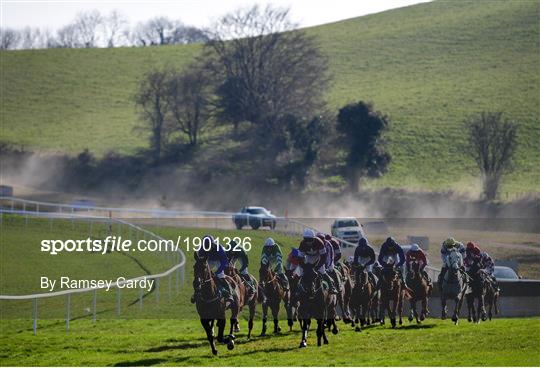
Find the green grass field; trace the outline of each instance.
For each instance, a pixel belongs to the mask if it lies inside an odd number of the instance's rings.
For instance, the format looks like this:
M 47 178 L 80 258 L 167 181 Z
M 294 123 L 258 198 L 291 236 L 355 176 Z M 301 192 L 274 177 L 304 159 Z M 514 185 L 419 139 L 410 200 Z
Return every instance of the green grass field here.
M 540 138 L 538 97 L 540 93 L 539 1 L 487 1 L 436 1 L 311 28 L 309 32 L 320 37 L 321 47 L 329 57 L 333 81 L 328 97 L 330 108 L 336 109 L 346 103 L 358 100 L 372 100 L 377 108 L 390 116 L 392 125 L 387 137 L 393 159 L 388 175 L 364 184 L 368 187 L 394 187 L 435 190 L 451 190 L 476 194 L 480 188 L 473 162 L 463 153 L 465 140 L 460 123 L 468 115 L 483 110 L 500 110 L 519 122 L 520 130 L 515 172 L 504 180 L 502 192 L 518 193 L 538 190 L 540 155 L 537 142 Z M 130 154 L 147 145 L 145 137 L 133 131 L 138 119 L 132 100 L 138 78 L 151 66 L 171 63 L 182 66 L 191 60 L 201 47 L 190 45 L 167 47 L 74 50 L 63 49 L 1 52 L 2 71 L 1 82 L 2 118 L 1 140 L 35 149 L 75 154 L 86 148 L 99 155 L 111 150 Z M 208 142 L 202 149 L 212 150 Z
M 299 349 L 300 335 L 297 324 L 294 331 L 263 338 L 257 337 L 247 341 L 244 330 L 238 334 L 236 348 L 229 352 L 225 346 L 218 346 L 218 357 L 212 356 L 201 326 L 197 320 L 171 319 L 100 320 L 95 325 L 89 320 L 72 321 L 70 333 L 66 333 L 62 321 L 51 321 L 34 336 L 28 327 L 31 322 L 18 320 L 2 321 L 2 331 L 0 339 L 0 365 L 53 366 L 140 366 L 144 365 L 181 366 L 429 366 L 538 366 L 540 362 L 540 337 L 538 333 L 540 318 L 523 318 L 519 319 L 499 319 L 477 325 L 464 322 L 455 327 L 452 322 L 429 319 L 421 326 L 405 324 L 393 331 L 389 326 L 377 326 L 358 333 L 340 323 L 341 333 L 329 336 L 330 344 L 319 348 L 314 341 L 314 332 L 310 332 L 307 349 Z M 258 335 L 261 325 L 258 321 L 255 326 Z M 240 328 L 245 329 L 246 323 L 242 320 Z
M 19 365 L 55 366 L 125 366 L 154 365 L 223 366 L 297 365 L 306 366 L 424 365 L 507 366 L 536 366 L 540 364 L 539 318 L 498 319 L 477 325 L 462 322 L 456 327 L 449 321 L 429 319 L 421 326 L 406 324 L 395 330 L 380 325 L 357 333 L 340 322 L 341 333 L 329 336 L 330 345 L 316 348 L 311 332 L 308 349 L 298 349 L 300 335 L 296 324 L 294 331 L 264 338 L 246 339 L 244 314 L 235 350 L 230 352 L 223 346 L 219 347 L 219 358 L 211 355 L 193 305 L 189 303 L 192 275 L 192 255 L 188 252 L 184 285 L 177 292 L 174 279 L 163 279 L 159 288 L 145 295 L 142 307 L 137 301 L 138 291 L 122 291 L 121 318 L 117 318 L 116 291 L 97 293 L 97 322 L 93 324 L 91 311 L 92 293 L 72 295 L 70 331 L 66 333 L 64 296 L 38 300 L 38 329 L 35 337 L 32 330 L 32 301 L 0 301 L 0 366 Z M 23 217 L 3 215 L 0 235 L 0 294 L 24 294 L 36 291 L 39 276 L 55 277 L 66 275 L 82 278 L 112 278 L 120 275 L 137 276 L 145 273 L 138 264 L 120 254 L 99 255 L 86 253 L 51 256 L 38 251 L 40 239 L 47 237 L 53 239 L 81 238 L 87 235 L 88 228 L 82 224 L 73 226 L 70 221 L 56 219 L 51 228 L 48 220 L 30 219 L 27 225 Z M 270 233 L 266 231 L 197 229 L 185 229 L 157 226 L 151 229 L 165 238 L 204 236 L 207 232 L 217 236 L 250 236 L 253 246 L 250 255 L 252 273 L 256 271 L 256 263 L 264 240 Z M 171 265 L 158 255 L 138 252 L 134 256 L 153 273 L 163 271 Z M 285 249 L 298 243 L 298 238 L 271 233 Z M 96 237 L 103 237 L 109 231 L 96 225 L 93 230 Z M 254 332 L 257 336 L 261 328 L 259 306 Z M 286 323 L 282 320 L 281 327 L 286 331 Z

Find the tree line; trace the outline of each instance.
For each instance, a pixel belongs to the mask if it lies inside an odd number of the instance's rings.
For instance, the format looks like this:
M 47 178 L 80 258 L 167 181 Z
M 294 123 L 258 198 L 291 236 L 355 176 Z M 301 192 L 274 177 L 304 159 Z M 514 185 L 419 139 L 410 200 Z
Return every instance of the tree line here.
M 7 27 L 0 27 L 0 49 L 6 50 L 19 49 L 68 48 L 86 48 L 132 46 L 140 47 L 147 46 L 178 44 L 201 43 L 207 40 L 205 32 L 197 27 L 187 25 L 180 21 L 163 16 L 155 17 L 144 22 L 140 22 L 132 26 L 126 17 L 119 10 L 114 10 L 107 14 L 103 14 L 96 10 L 78 13 L 74 20 L 54 32 L 44 28 L 34 27 L 29 26 L 21 29 L 15 29 Z
M 249 153 L 245 156 L 254 164 L 245 167 L 243 180 L 259 181 L 261 185 L 270 182 L 286 190 L 305 190 L 312 172 L 326 161 L 340 162 L 338 174 L 346 179 L 349 189 L 354 192 L 359 189 L 362 178 L 383 176 L 392 160 L 383 136 L 390 126 L 389 117 L 376 110 L 372 104 L 362 101 L 347 104 L 335 112 L 329 111 L 325 99 L 331 80 L 327 58 L 320 50 L 316 38 L 299 29 L 290 20 L 286 9 L 254 6 L 223 16 L 209 31 L 201 53 L 192 63 L 183 68 L 169 66 L 151 69 L 142 77 L 135 96 L 143 127 L 149 134 L 151 156 L 154 164 L 159 165 L 164 151 L 171 145 L 185 144 L 193 149 L 200 144 L 199 136 L 206 130 L 222 126 L 230 126 L 236 140 L 243 142 Z M 503 175 L 511 170 L 513 154 L 516 148 L 516 124 L 504 118 L 502 113 L 485 112 L 464 121 L 468 144 L 465 150 L 476 162 L 484 183 L 484 197 L 490 200 L 495 198 Z M 237 132 L 242 124 L 244 134 L 240 137 Z M 254 178 L 247 179 L 251 173 L 255 173 Z

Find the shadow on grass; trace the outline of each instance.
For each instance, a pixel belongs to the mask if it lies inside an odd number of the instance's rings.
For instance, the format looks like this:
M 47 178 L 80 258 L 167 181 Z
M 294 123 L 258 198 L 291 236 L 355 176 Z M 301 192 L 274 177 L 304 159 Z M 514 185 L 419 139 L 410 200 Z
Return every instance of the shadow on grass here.
M 163 345 L 150 348 L 144 351 L 150 353 L 157 353 L 170 350 L 193 349 L 191 348 L 210 347 L 209 343 L 205 336 L 200 338 L 187 340 L 169 339 L 165 340 L 165 342 L 178 342 L 177 344 L 171 345 Z M 292 335 L 299 335 L 301 331 L 293 331 L 291 332 L 274 334 L 270 334 L 264 337 L 258 336 L 252 336 L 249 340 L 244 336 L 237 336 L 235 340 L 235 346 L 247 344 L 258 341 L 268 339 L 272 339 L 288 337 Z M 216 347 L 224 346 L 227 344 L 216 343 Z
M 410 324 L 408 325 L 404 325 L 399 328 L 400 329 L 413 329 L 411 330 L 418 329 L 427 329 L 436 327 L 436 325 L 434 324 Z
M 150 358 L 148 359 L 142 359 L 134 361 L 125 361 L 114 364 L 114 366 L 120 367 L 129 366 L 146 366 L 155 365 L 166 361 L 166 359 L 158 358 Z

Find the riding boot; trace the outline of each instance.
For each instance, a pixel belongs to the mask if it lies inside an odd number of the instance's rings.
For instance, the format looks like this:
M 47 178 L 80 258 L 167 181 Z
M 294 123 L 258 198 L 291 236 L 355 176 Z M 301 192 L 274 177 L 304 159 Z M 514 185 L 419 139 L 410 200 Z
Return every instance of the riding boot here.
M 231 303 L 234 301 L 232 297 L 232 292 L 229 284 L 226 279 L 222 278 L 217 278 L 218 290 L 218 295 L 220 299 L 225 299 L 226 303 Z
M 445 274 L 447 270 L 447 269 L 444 265 L 438 277 L 438 281 L 439 291 L 442 292 L 442 282 L 444 279 Z
M 425 270 L 422 270 L 422 273 L 428 284 L 428 286 L 432 287 L 432 281 L 429 276 Z
M 341 283 L 339 277 L 336 270 L 334 269 L 335 270 L 331 271 L 331 275 L 330 275 L 333 281 L 335 286 L 338 293 L 341 293 L 342 291 Z
M 375 289 L 377 289 L 378 281 L 377 277 L 371 272 L 368 272 L 368 278 L 371 283 Z
M 323 280 L 327 281 L 329 288 L 329 293 L 332 294 L 337 294 L 338 292 L 331 277 L 328 273 L 326 273 L 322 275 Z
M 283 273 L 278 273 L 276 274 L 281 287 L 285 290 L 283 291 L 288 291 L 289 289 L 289 283 L 287 278 L 285 274 Z

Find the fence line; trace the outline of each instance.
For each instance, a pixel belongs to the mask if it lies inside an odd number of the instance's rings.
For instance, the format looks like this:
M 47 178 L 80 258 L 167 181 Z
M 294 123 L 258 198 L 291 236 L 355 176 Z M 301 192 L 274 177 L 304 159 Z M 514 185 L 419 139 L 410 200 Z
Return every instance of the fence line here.
M 135 230 L 137 238 L 140 231 L 146 239 L 146 237 L 164 241 L 165 239 L 148 230 L 144 229 L 139 226 L 130 223 L 124 220 L 107 217 L 67 213 L 42 212 L 22 210 L 15 210 L 12 205 L 11 209 L 6 209 L 0 208 L 0 224 L 4 227 L 4 214 L 9 214 L 25 216 L 25 227 L 28 223 L 28 216 L 52 219 L 75 220 L 88 220 L 90 223 L 90 231 L 92 231 L 92 222 L 101 222 L 110 226 L 114 223 L 122 226 L 128 226 L 130 233 Z M 80 293 L 93 292 L 92 309 L 92 321 L 96 322 L 97 296 L 97 291 L 105 288 L 108 286 L 98 286 L 85 288 L 64 290 L 55 292 L 20 295 L 0 295 L 0 300 L 32 300 L 32 307 L 33 329 L 35 335 L 37 331 L 38 307 L 38 299 L 65 296 L 66 313 L 65 317 L 66 323 L 66 330 L 69 330 L 71 317 L 71 295 Z M 159 280 L 167 276 L 169 282 L 168 289 L 170 294 L 171 290 L 172 274 L 176 272 L 176 291 L 179 292 L 179 284 L 184 285 L 186 256 L 179 248 L 177 254 L 178 261 L 174 266 L 161 273 L 141 276 L 111 283 L 108 288 L 117 288 L 117 314 L 119 315 L 121 311 L 121 289 L 124 285 L 142 280 L 156 280 L 156 294 L 159 293 Z M 144 293 L 139 293 L 139 302 L 142 309 L 142 299 Z M 38 202 L 32 201 L 38 206 L 43 204 L 43 202 Z M 18 199 L 13 198 L 12 203 L 17 202 Z M 170 257 L 174 262 L 177 257 Z M 112 227 L 108 228 L 112 232 Z

